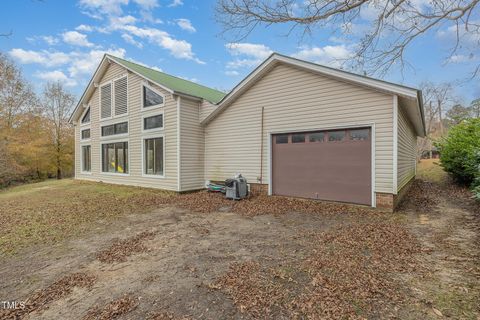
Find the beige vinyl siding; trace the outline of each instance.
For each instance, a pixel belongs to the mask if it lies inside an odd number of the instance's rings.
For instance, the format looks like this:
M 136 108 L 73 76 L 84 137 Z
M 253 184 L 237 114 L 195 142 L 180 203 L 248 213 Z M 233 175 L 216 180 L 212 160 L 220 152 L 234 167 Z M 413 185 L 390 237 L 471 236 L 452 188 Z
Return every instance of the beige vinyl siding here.
M 398 178 L 398 191 L 410 181 L 415 176 L 416 156 L 416 152 L 417 138 L 413 128 L 407 117 L 403 108 L 399 105 L 398 120 L 398 168 L 397 172 Z
M 200 106 L 199 119 L 200 123 L 201 122 L 212 112 L 219 106 L 214 104 L 213 104 L 208 101 L 204 100 L 203 100 Z
M 180 110 L 180 135 L 181 146 L 180 153 L 181 179 L 180 183 L 181 187 L 181 191 L 184 191 L 200 189 L 204 187 L 204 158 L 205 144 L 203 128 L 199 121 L 200 103 L 197 101 L 193 101 L 183 97 L 181 97 Z
M 76 146 L 75 150 L 76 156 L 76 178 L 100 181 L 111 183 L 124 184 L 173 190 L 177 190 L 177 138 L 176 125 L 177 113 L 176 102 L 170 93 L 157 86 L 153 85 L 156 90 L 164 94 L 165 98 L 165 107 L 146 112 L 142 111 L 142 85 L 145 80 L 133 73 L 128 73 L 128 114 L 100 122 L 99 93 L 98 87 L 94 92 L 88 103 L 91 108 L 91 137 L 92 169 L 91 174 L 81 174 L 80 169 L 81 144 L 79 133 L 80 129 L 79 121 L 76 125 L 75 136 Z M 164 130 L 160 133 L 164 134 L 165 152 L 165 162 L 164 166 L 165 178 L 157 178 L 147 177 L 142 174 L 142 146 L 143 142 L 142 135 L 142 115 L 153 114 L 164 110 Z M 128 141 L 129 155 L 129 175 L 123 175 L 103 173 L 101 169 L 101 144 L 110 140 L 117 141 Z M 129 121 L 129 137 L 118 139 L 113 135 L 109 140 L 100 138 L 100 126 L 124 121 Z M 111 63 L 100 82 L 102 84 L 127 74 L 127 70 L 115 63 Z
M 269 182 L 269 137 L 268 132 L 285 132 L 299 130 L 313 130 L 348 125 L 374 123 L 376 132 L 375 147 L 375 173 L 376 187 L 374 191 L 392 193 L 393 189 L 393 100 L 392 96 L 359 86 L 337 80 L 281 64 L 274 68 L 222 112 L 206 125 L 205 132 L 206 150 L 205 179 L 222 180 L 232 176 L 237 172 L 242 173 L 250 183 L 258 183 L 260 175 L 264 184 Z M 263 136 L 263 173 L 260 172 L 261 136 Z M 261 110 L 264 106 L 264 129 L 261 135 Z

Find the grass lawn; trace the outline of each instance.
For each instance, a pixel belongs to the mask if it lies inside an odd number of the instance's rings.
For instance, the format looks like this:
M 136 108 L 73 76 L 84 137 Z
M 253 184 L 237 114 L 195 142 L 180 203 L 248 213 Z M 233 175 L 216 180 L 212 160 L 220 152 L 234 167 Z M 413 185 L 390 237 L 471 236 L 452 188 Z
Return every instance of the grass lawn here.
M 0 296 L 6 300 L 28 301 L 26 309 L 0 310 L 0 318 L 61 319 L 324 319 L 436 319 L 443 318 L 480 320 L 480 250 L 478 244 L 480 229 L 480 212 L 466 189 L 454 185 L 434 159 L 418 163 L 418 177 L 396 214 L 381 212 L 365 207 L 255 194 L 243 201 L 225 200 L 221 195 L 202 192 L 179 195 L 156 190 L 69 180 L 52 181 L 13 188 L 0 193 L 0 243 L 6 256 L 0 257 Z
M 100 219 L 112 219 L 126 214 L 147 212 L 154 207 L 166 202 L 174 194 L 170 192 L 141 188 L 64 179 L 59 181 L 53 180 L 10 188 L 0 192 L 0 254 L 15 254 L 19 249 L 36 244 L 51 244 L 60 242 L 66 238 L 78 235 L 90 229 L 92 224 Z
M 447 173 L 443 169 L 440 164 L 440 159 L 422 159 L 417 165 L 417 178 L 423 180 L 441 184 L 445 182 L 448 177 Z

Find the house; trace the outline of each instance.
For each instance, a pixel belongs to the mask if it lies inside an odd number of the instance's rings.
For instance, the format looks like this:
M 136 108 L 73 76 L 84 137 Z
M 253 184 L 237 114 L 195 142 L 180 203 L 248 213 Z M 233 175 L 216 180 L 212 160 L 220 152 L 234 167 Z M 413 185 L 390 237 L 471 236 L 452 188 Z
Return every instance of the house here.
M 181 192 L 204 188 L 206 180 L 224 180 L 239 172 L 247 178 L 252 187 L 273 194 L 345 202 L 392 209 L 416 175 L 416 136 L 425 137 L 425 128 L 421 92 L 416 89 L 363 76 L 300 60 L 274 53 L 227 94 L 109 55 L 105 55 L 69 120 L 75 125 L 75 178 L 172 190 Z

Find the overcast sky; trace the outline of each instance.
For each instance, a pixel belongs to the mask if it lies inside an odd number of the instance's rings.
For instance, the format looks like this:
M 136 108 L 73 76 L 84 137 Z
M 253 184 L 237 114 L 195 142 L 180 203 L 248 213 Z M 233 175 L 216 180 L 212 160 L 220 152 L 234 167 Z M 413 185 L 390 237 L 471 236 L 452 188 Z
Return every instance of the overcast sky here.
M 39 89 L 46 80 L 61 80 L 77 97 L 81 94 L 99 62 L 105 52 L 127 59 L 209 86 L 226 91 L 235 85 L 273 51 L 330 66 L 339 66 L 335 59 L 349 57 L 355 44 L 355 36 L 361 36 L 362 28 L 368 25 L 369 11 L 362 12 L 365 25 L 357 25 L 353 31 L 356 35 L 343 36 L 340 30 L 317 29 L 310 37 L 301 37 L 295 32 L 288 38 L 284 36 L 287 30 L 286 26 L 258 29 L 249 37 L 241 42 L 233 42 L 220 36 L 221 29 L 214 19 L 214 0 L 89 0 L 72 1 L 51 0 L 12 0 L 3 2 L 0 14 L 0 33 L 13 32 L 9 38 L 0 37 L 0 50 L 9 55 L 23 70 L 26 77 Z M 393 70 L 383 79 L 417 87 L 422 81 L 429 80 L 435 82 L 460 80 L 465 79 L 479 61 L 476 55 L 456 55 L 451 61 L 447 61 L 448 53 L 446 49 L 454 40 L 452 30 L 447 27 L 433 31 L 414 43 L 407 53 L 407 59 L 412 66 L 402 75 L 399 70 Z M 480 96 L 480 83 L 472 80 L 456 85 L 458 94 L 467 102 Z

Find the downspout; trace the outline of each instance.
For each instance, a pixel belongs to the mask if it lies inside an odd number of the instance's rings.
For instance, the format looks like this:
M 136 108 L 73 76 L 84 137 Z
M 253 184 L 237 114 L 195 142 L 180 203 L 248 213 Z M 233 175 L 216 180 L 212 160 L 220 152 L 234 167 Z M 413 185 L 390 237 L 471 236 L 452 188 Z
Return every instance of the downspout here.
M 262 107 L 261 110 L 261 127 L 260 138 L 261 142 L 260 159 L 260 175 L 258 179 L 260 183 L 261 184 L 262 184 L 263 176 L 263 140 L 264 122 L 264 107 Z

